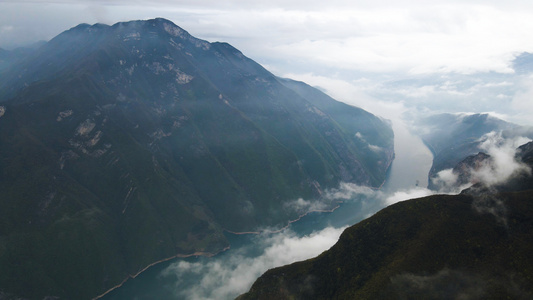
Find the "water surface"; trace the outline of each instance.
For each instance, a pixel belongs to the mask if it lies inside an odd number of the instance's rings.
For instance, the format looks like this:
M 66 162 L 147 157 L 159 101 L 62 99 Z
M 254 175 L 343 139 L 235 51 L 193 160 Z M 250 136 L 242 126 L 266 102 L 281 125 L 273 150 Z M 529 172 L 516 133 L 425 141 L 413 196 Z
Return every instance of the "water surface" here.
M 387 196 L 398 191 L 407 191 L 414 188 L 427 186 L 427 175 L 432 163 L 432 154 L 418 137 L 411 134 L 403 122 L 395 120 L 393 127 L 395 134 L 395 159 L 391 166 L 387 182 L 380 192 L 366 188 L 359 193 L 351 192 L 349 198 L 345 199 L 338 209 L 330 213 L 311 213 L 292 224 L 284 231 L 276 234 L 244 235 L 226 234 L 232 248 L 212 258 L 202 257 L 178 258 L 153 266 L 134 279 L 130 279 L 121 287 L 107 294 L 104 299 L 232 299 L 248 290 L 255 279 L 269 268 L 313 257 L 333 246 L 344 228 L 361 221 L 385 206 Z

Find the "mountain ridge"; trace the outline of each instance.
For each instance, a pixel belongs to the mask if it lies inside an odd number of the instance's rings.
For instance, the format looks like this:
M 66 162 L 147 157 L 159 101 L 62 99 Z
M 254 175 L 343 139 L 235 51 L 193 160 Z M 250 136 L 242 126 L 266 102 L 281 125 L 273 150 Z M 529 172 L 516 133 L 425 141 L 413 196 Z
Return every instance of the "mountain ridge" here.
M 473 299 L 529 299 L 533 294 L 532 284 L 533 280 L 532 267 L 533 261 L 528 254 L 533 248 L 531 241 L 533 224 L 530 217 L 533 212 L 533 177 L 530 172 L 522 172 L 513 176 L 507 183 L 489 186 L 478 183 L 456 195 L 435 195 L 399 202 L 380 211 L 373 216 L 345 230 L 335 245 L 315 258 L 268 270 L 252 286 L 249 291 L 237 299 L 452 299 L 462 298 Z M 456 170 L 464 173 L 463 179 L 467 179 L 470 173 L 466 170 L 491 157 L 479 153 L 459 163 Z M 519 147 L 515 159 L 533 168 L 533 141 Z
M 0 291 L 29 298 L 51 296 L 93 298 L 154 262 L 181 254 L 201 252 L 215 253 L 229 246 L 222 230 L 247 231 L 285 224 L 302 213 L 287 209 L 285 203 L 301 198 L 321 202 L 321 193 L 345 181 L 376 187 L 382 184 L 393 155 L 392 130 L 389 124 L 363 110 L 342 104 L 300 82 L 298 92 L 289 87 L 295 83 L 280 79 L 227 43 L 211 43 L 195 38 L 168 20 L 155 19 L 104 25 L 79 25 L 64 32 L 3 72 L 0 87 L 0 104 L 4 111 L 0 119 L 0 159 L 0 188 L 5 192 L 0 207 L 0 267 L 7 271 L 0 275 Z M 305 93 L 314 94 L 312 101 L 306 99 Z
M 474 198 L 465 195 L 449 196 L 442 195 L 410 200 L 393 205 L 381 211 L 374 216 L 346 230 L 341 236 L 337 244 L 316 258 L 269 270 L 256 281 L 248 293 L 237 299 L 392 299 L 405 299 L 416 296 L 423 298 L 440 299 L 454 298 L 467 293 L 474 299 L 499 299 L 506 296 L 516 299 L 527 299 L 533 293 L 527 284 L 531 282 L 531 275 L 527 270 L 532 263 L 525 255 L 532 246 L 526 242 L 529 226 L 524 220 L 531 211 L 531 206 L 527 200 L 531 195 L 531 191 L 512 194 L 500 194 L 510 210 L 509 223 L 514 224 L 512 237 L 508 237 L 508 231 L 490 215 L 476 213 L 471 206 Z M 483 285 L 488 290 L 477 291 L 476 286 Z M 401 213 L 411 214 L 411 218 L 405 218 Z M 513 258 L 504 264 L 503 257 Z M 450 232 L 460 232 L 452 236 Z M 520 228 L 519 233 L 513 231 Z
M 479 148 L 491 132 L 501 133 L 502 137 L 509 139 L 509 138 L 522 136 L 530 138 L 533 138 L 533 132 L 532 127 L 522 126 L 502 120 L 487 113 L 482 113 L 468 114 L 464 113 L 456 114 L 442 113 L 421 118 L 414 122 L 413 127 L 421 137 L 423 141 L 434 156 L 433 163 L 428 175 L 428 188 L 438 191 L 438 187 L 433 181 L 437 178 L 440 171 L 453 168 L 460 162 L 467 157 L 488 150 Z

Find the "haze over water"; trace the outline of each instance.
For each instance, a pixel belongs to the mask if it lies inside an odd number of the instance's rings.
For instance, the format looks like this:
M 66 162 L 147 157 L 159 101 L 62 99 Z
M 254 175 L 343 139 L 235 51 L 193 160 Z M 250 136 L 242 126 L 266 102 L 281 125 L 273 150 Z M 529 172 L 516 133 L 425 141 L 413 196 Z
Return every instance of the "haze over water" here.
M 392 192 L 404 189 L 414 188 L 415 186 L 424 187 L 428 187 L 428 173 L 432 164 L 433 156 L 430 150 L 425 146 L 420 137 L 413 135 L 408 129 L 405 123 L 401 119 L 392 120 L 395 138 L 394 139 L 395 158 L 391 166 L 389 176 L 384 188 L 387 192 Z
M 257 277 L 271 268 L 314 257 L 332 246 L 346 227 L 358 223 L 392 202 L 387 198 L 398 192 L 408 195 L 414 190 L 423 190 L 427 185 L 427 176 L 432 163 L 432 154 L 419 137 L 411 134 L 403 121 L 395 118 L 393 125 L 395 136 L 395 158 L 392 164 L 387 182 L 380 191 L 355 186 L 345 192 L 350 198 L 344 199 L 342 205 L 332 213 L 311 213 L 291 225 L 288 229 L 276 234 L 246 235 L 227 234 L 231 249 L 212 258 L 202 257 L 195 257 L 184 259 L 176 259 L 153 266 L 134 279 L 130 279 L 121 287 L 106 295 L 103 299 L 232 299 L 248 290 Z

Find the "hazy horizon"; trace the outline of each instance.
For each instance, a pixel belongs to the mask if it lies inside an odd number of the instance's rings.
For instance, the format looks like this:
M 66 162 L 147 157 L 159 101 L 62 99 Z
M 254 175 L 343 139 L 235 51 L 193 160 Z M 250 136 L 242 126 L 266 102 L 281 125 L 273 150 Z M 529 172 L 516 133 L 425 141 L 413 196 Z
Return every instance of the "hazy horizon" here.
M 160 289 L 151 282 L 166 277 L 172 284 L 168 287 L 174 296 L 190 299 L 230 299 L 247 290 L 256 278 L 269 268 L 316 256 L 333 245 L 349 223 L 358 222 L 386 206 L 409 199 L 438 193 L 456 193 L 458 178 L 449 168 L 439 172 L 438 179 L 450 189 L 437 191 L 426 189 L 433 156 L 421 139 L 409 127 L 418 117 L 438 113 L 486 113 L 517 124 L 533 126 L 533 68 L 517 72 L 514 59 L 523 53 L 533 53 L 533 39 L 528 38 L 533 29 L 533 2 L 526 1 L 490 2 L 478 0 L 459 1 L 387 0 L 359 1 L 337 0 L 327 1 L 282 1 L 144 0 L 125 1 L 87 0 L 25 1 L 5 0 L 0 2 L 0 48 L 11 49 L 44 40 L 48 41 L 62 32 L 82 23 L 102 23 L 111 25 L 118 22 L 159 18 L 168 19 L 198 38 L 212 42 L 220 41 L 229 43 L 279 77 L 303 81 L 322 90 L 337 100 L 360 107 L 391 122 L 395 132 L 395 159 L 382 190 L 342 182 L 338 188 L 324 191 L 324 200 L 342 200 L 344 205 L 333 214 L 351 215 L 342 225 L 325 218 L 317 225 L 314 219 L 299 225 L 309 230 L 297 230 L 292 227 L 276 234 L 259 236 L 245 247 L 237 247 L 217 257 L 195 261 L 179 260 L 166 263 L 165 269 L 133 284 L 150 292 L 150 288 Z M 475 171 L 479 181 L 489 185 L 503 182 L 526 167 L 516 161 L 516 147 L 529 140 L 520 136 L 506 141 L 501 133 L 489 132 L 480 137 L 480 148 L 495 157 L 494 164 Z M 314 199 L 297 198 L 282 207 L 291 207 L 294 202 L 312 207 Z M 125 199 L 135 190 L 131 185 Z M 184 280 L 192 276 L 194 283 Z
M 10 48 L 52 38 L 63 31 L 82 23 L 103 23 L 111 25 L 117 22 L 160 17 L 168 19 L 200 39 L 228 42 L 278 76 L 300 80 L 320 88 L 338 100 L 361 107 L 373 113 L 389 119 L 400 118 L 406 111 L 412 115 L 446 112 L 490 113 L 505 120 L 524 125 L 533 125 L 532 114 L 533 78 L 530 73 L 518 74 L 513 69 L 514 57 L 525 52 L 533 52 L 533 40 L 528 38 L 533 28 L 533 4 L 526 1 L 513 1 L 501 3 L 478 1 L 441 1 L 429 3 L 425 1 L 366 1 L 355 3 L 348 1 L 292 1 L 288 3 L 279 1 L 171 1 L 159 0 L 137 1 L 101 1 L 73 0 L 47 1 L 34 0 L 30 1 L 3 1 L 0 5 L 0 48 Z

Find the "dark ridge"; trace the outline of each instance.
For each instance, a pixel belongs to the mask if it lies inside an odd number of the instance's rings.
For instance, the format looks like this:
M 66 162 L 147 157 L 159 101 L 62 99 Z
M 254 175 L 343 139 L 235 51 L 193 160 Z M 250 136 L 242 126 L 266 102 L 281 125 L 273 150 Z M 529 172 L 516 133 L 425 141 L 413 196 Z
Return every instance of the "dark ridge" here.
M 533 260 L 529 254 L 533 249 L 533 224 L 530 217 L 533 212 L 533 191 L 528 191 L 498 194 L 493 196 L 505 206 L 493 206 L 505 209 L 505 215 L 492 215 L 485 199 L 467 195 L 450 196 L 439 195 L 396 203 L 366 220 L 347 229 L 333 247 L 316 258 L 269 270 L 256 281 L 248 293 L 240 296 L 238 300 L 249 299 L 455 299 L 463 297 L 470 299 L 530 299 L 533 295 Z

